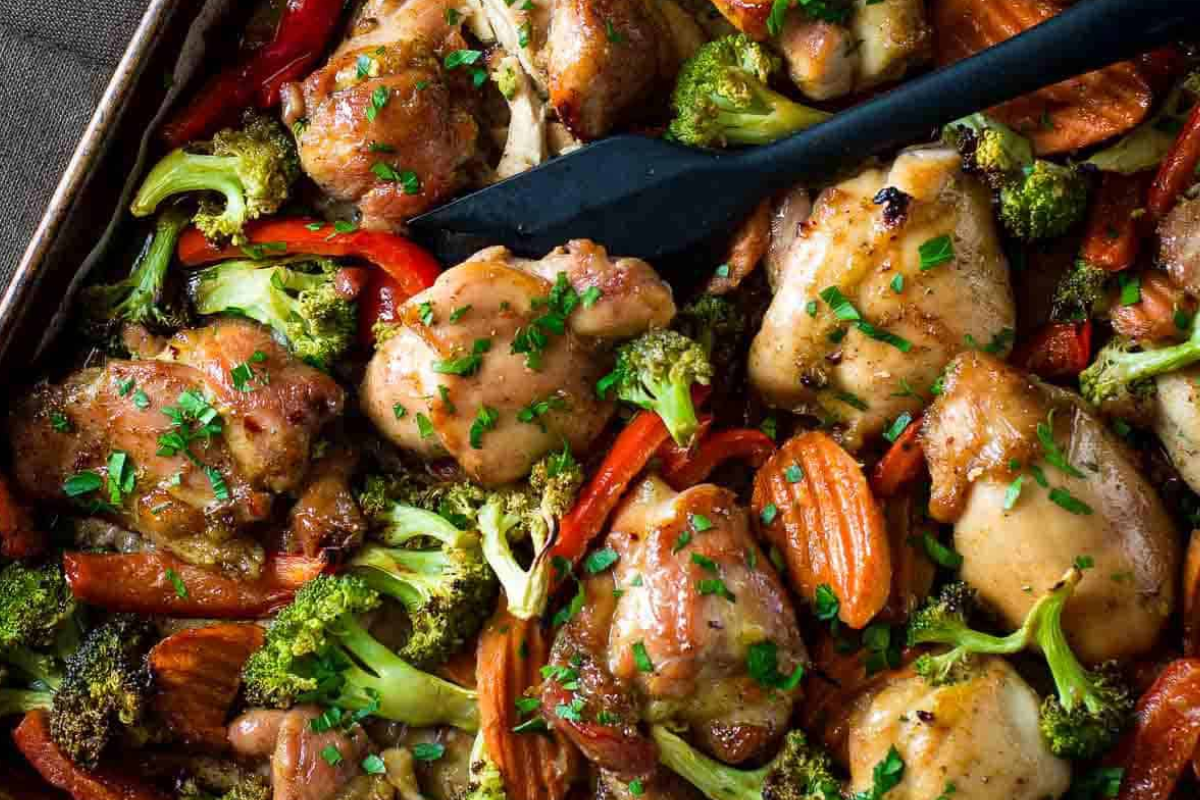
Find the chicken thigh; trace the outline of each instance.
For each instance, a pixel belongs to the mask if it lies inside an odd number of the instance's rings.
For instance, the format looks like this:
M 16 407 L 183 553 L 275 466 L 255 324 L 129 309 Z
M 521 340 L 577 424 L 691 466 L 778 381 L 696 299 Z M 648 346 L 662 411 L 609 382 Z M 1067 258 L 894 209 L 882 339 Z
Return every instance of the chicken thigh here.
M 888 800 L 931 800 L 947 793 L 947 785 L 954 785 L 954 800 L 1043 800 L 1063 796 L 1071 780 L 1070 764 L 1054 756 L 1042 736 L 1038 724 L 1040 698 L 1004 659 L 990 656 L 978 660 L 971 678 L 949 686 L 935 687 L 910 672 L 902 673 L 862 700 L 851 716 L 849 735 L 851 790 L 869 792 L 873 784 L 873 771 L 894 745 L 905 765 L 902 781 L 887 793 Z
M 362 389 L 362 406 L 377 428 L 394 443 L 427 459 L 452 455 L 473 480 L 486 485 L 498 485 L 522 478 L 539 458 L 566 445 L 581 454 L 607 423 L 615 406 L 597 397 L 594 384 L 612 368 L 606 342 L 667 325 L 676 313 L 670 289 L 644 261 L 609 258 L 602 247 L 578 240 L 538 261 L 517 260 L 504 248 L 491 248 L 441 275 L 434 286 L 409 300 L 402 310 L 402 328 L 379 348 L 368 366 Z M 528 352 L 531 336 L 545 340 L 543 345 Z M 563 317 L 544 320 L 547 313 Z
M 823 192 L 784 257 L 771 259 L 775 294 L 749 354 L 749 379 L 770 405 L 835 421 L 845 444 L 852 449 L 878 435 L 902 412 L 916 414 L 944 366 L 956 353 L 973 346 L 1006 353 L 1015 323 L 1015 310 L 1006 261 L 998 239 L 987 188 L 962 172 L 957 152 L 936 146 L 905 150 L 887 170 L 872 168 Z
M 406 219 L 438 204 L 465 185 L 468 167 L 477 160 L 478 125 L 473 114 L 473 99 L 477 94 L 467 67 L 448 69 L 444 59 L 451 52 L 469 49 L 458 26 L 447 13 L 457 5 L 450 0 L 370 0 L 358 13 L 345 40 L 324 66 L 309 76 L 298 90 L 285 93 L 291 100 L 286 116 L 298 120 L 298 146 L 303 170 L 332 198 L 357 204 L 364 228 L 395 229 Z
M 81 370 L 57 385 L 44 385 L 15 405 L 8 424 L 16 480 L 28 497 L 59 503 L 71 502 L 115 520 L 191 562 L 218 565 L 235 573 L 255 574 L 263 557 L 257 543 L 235 536 L 248 525 L 268 518 L 274 493 L 298 488 L 306 475 L 312 440 L 323 426 L 340 413 L 345 394 L 331 377 L 296 360 L 259 324 L 243 320 L 220 320 L 205 328 L 180 331 L 156 360 L 110 360 L 103 366 Z M 271 377 L 245 392 L 235 389 L 230 370 L 253 359 L 255 373 Z
M 612 570 L 584 581 L 589 600 L 584 611 L 564 627 L 554 645 L 551 662 L 562 666 L 579 663 L 582 674 L 578 693 L 586 707 L 607 710 L 616 721 L 603 741 L 590 717 L 563 730 L 599 766 L 627 777 L 645 764 L 633 755 L 648 752 L 652 769 L 654 748 L 631 726 L 638 721 L 685 723 L 697 745 L 728 764 L 766 754 L 787 728 L 795 693 L 764 688 L 747 673 L 748 650 L 769 642 L 777 656 L 779 669 L 788 675 L 808 659 L 790 602 L 780 580 L 751 534 L 748 515 L 730 491 L 706 484 L 677 493 L 653 475 L 634 488 L 617 514 L 605 544 L 619 556 Z M 543 706 L 562 703 L 564 687 L 552 679 L 543 690 Z
M 1013 630 L 1019 626 L 1041 592 L 1051 588 L 1078 557 L 1087 557 L 1094 564 L 1066 606 L 1062 622 L 1075 653 L 1091 664 L 1145 653 L 1154 643 L 1173 607 L 1180 564 L 1179 536 L 1158 495 L 1133 464 L 1122 443 L 1070 393 L 1044 384 L 989 356 L 969 352 L 957 358 L 947 370 L 944 391 L 927 411 L 921 437 L 934 482 L 929 512 L 937 519 L 955 524 L 954 545 L 964 559 L 960 574 Z

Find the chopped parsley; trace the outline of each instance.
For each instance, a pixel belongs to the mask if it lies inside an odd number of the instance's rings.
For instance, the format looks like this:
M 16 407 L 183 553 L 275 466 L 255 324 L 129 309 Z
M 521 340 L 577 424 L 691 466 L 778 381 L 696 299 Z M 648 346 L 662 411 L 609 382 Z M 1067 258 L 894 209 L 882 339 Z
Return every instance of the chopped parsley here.
M 920 262 L 920 270 L 927 271 L 953 260 L 955 256 L 953 241 L 950 235 L 946 234 L 926 241 L 919 246 L 918 251 Z
M 1039 422 L 1036 429 L 1037 436 L 1042 448 L 1044 458 L 1048 463 L 1072 477 L 1081 478 L 1085 477 L 1082 472 L 1069 463 L 1066 457 L 1053 438 L 1053 410 L 1046 421 Z
M 365 114 L 368 121 L 374 122 L 380 112 L 387 104 L 390 98 L 390 94 L 389 89 L 383 86 L 378 86 L 372 93 L 370 100 L 370 104 L 366 110 Z
M 548 343 L 550 335 L 564 335 L 566 328 L 566 321 L 569 315 L 581 302 L 579 294 L 570 283 L 565 272 L 559 272 L 548 296 L 543 298 L 535 298 L 532 302 L 532 308 L 545 308 L 544 312 L 529 324 L 518 329 L 511 346 L 511 353 L 525 355 L 525 366 L 536 371 L 541 368 L 542 356 Z
M 765 688 L 790 692 L 799 685 L 804 675 L 804 667 L 799 663 L 790 675 L 781 674 L 778 665 L 778 647 L 773 641 L 766 640 L 750 645 L 747 651 L 747 671 L 754 681 Z
M 1125 272 L 1119 272 L 1117 276 L 1120 294 L 1120 305 L 1127 306 L 1137 304 L 1141 299 L 1140 278 L 1136 275 L 1132 275 Z
M 454 309 L 448 317 L 448 321 L 451 323 L 457 323 L 467 313 L 472 310 L 472 304 L 468 304 Z
M 150 401 L 148 396 L 142 389 L 138 389 L 134 392 L 133 399 L 134 406 L 141 410 L 146 410 L 150 405 Z
M 804 473 L 801 467 L 795 463 L 787 467 L 784 472 L 784 475 L 787 482 L 792 484 L 800 482 L 804 477 Z
M 672 547 L 672 553 L 678 553 L 688 545 L 692 540 L 692 531 L 684 529 L 678 536 Z
M 541 418 L 553 410 L 558 411 L 567 409 L 566 400 L 558 394 L 554 394 L 540 400 L 536 400 L 517 411 L 517 420 L 523 423 L 537 425 L 543 432 L 547 431 L 545 424 Z
M 325 762 L 331 766 L 336 766 L 342 763 L 344 759 L 338 748 L 332 744 L 328 744 L 320 752 L 321 756 Z
M 1048 492 L 1050 500 L 1065 510 L 1073 514 L 1080 515 L 1090 515 L 1094 512 L 1090 506 L 1081 500 L 1073 496 L 1067 489 L 1060 487 L 1055 487 Z
M 406 408 L 401 404 L 398 403 L 393 405 L 393 412 L 395 419 L 399 420 L 404 418 L 408 413 Z
M 606 548 L 593 552 L 584 560 L 584 567 L 585 571 L 592 575 L 597 575 L 605 571 L 614 565 L 620 559 L 618 554 L 613 548 Z
M 903 274 L 897 273 L 890 282 L 890 286 L 894 292 L 898 294 L 903 292 L 904 286 L 904 278 Z
M 765 525 L 771 525 L 778 515 L 778 507 L 773 503 L 768 503 L 762 510 L 760 513 L 760 518 Z
M 590 286 L 580 296 L 581 302 L 584 308 L 591 308 L 602 298 L 603 294 L 602 290 L 595 286 Z
M 420 437 L 423 439 L 433 436 L 435 432 L 434 427 L 431 421 L 425 414 L 418 412 L 415 417 L 415 419 Z
M 372 166 L 371 170 L 381 181 L 399 183 L 404 194 L 411 195 L 419 194 L 422 186 L 419 176 L 413 170 L 398 169 L 392 165 L 385 162 L 375 162 Z
M 49 418 L 52 429 L 60 433 L 66 433 L 72 431 L 72 426 L 68 417 L 60 411 L 53 411 L 49 413 Z
M 712 578 L 710 579 L 703 579 L 698 582 L 697 586 L 699 593 L 703 596 L 715 595 L 723 598 L 731 602 L 736 602 L 735 595 L 730 591 L 721 578 Z
M 469 430 L 469 441 L 472 449 L 482 449 L 482 438 L 484 433 L 492 430 L 496 427 L 499 417 L 499 412 L 495 409 L 481 404 Z
M 475 374 L 481 366 L 483 361 L 483 355 L 491 349 L 491 339 L 477 339 L 473 342 L 471 354 L 453 359 L 435 361 L 432 367 L 434 372 L 441 374 L 451 374 L 465 377 Z
M 834 394 L 834 398 L 860 411 L 866 411 L 868 407 L 867 403 L 852 393 L 844 391 L 839 391 Z
M 896 418 L 883 435 L 888 442 L 893 443 L 900 437 L 912 422 L 912 415 L 908 412 L 903 412 Z
M 432 303 L 428 301 L 424 301 L 418 305 L 418 319 L 426 326 L 431 326 L 434 322 L 434 309 Z
M 814 599 L 814 614 L 819 620 L 836 624 L 840 610 L 840 603 L 832 587 L 827 584 L 821 584 L 816 588 Z
M 710 530 L 713 526 L 712 522 L 706 515 L 700 514 L 691 514 L 689 519 L 692 529 L 698 533 L 704 532 Z
M 411 750 L 413 758 L 418 761 L 423 761 L 427 762 L 439 760 L 444 756 L 446 750 L 445 745 L 435 742 L 422 742 L 413 746 Z
M 639 641 L 632 646 L 632 651 L 636 666 L 639 671 L 645 673 L 654 673 L 654 666 L 648 654 L 645 646 L 643 642 Z
M 487 79 L 487 71 L 478 65 L 483 55 L 482 50 L 460 49 L 451 52 L 446 55 L 443 62 L 446 69 L 451 70 L 463 68 L 468 72 L 475 87 L 480 87 Z
M 710 558 L 699 553 L 692 553 L 690 559 L 692 563 L 697 565 L 708 572 L 717 573 L 719 569 L 716 563 Z
M 963 564 L 963 556 L 950 547 L 946 546 L 928 532 L 923 532 L 920 537 L 923 548 L 928 557 L 939 565 L 948 569 L 958 569 Z
M 171 568 L 167 568 L 164 573 L 166 578 L 170 581 L 178 598 L 183 599 L 188 599 L 188 591 L 182 578 Z

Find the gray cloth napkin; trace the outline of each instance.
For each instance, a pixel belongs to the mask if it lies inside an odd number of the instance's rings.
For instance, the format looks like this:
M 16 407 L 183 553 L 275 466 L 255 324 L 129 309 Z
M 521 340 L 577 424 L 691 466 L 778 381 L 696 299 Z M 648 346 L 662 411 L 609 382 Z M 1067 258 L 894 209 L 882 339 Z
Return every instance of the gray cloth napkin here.
M 0 139 L 0 291 L 6 286 L 127 44 L 149 0 L 0 0 Z

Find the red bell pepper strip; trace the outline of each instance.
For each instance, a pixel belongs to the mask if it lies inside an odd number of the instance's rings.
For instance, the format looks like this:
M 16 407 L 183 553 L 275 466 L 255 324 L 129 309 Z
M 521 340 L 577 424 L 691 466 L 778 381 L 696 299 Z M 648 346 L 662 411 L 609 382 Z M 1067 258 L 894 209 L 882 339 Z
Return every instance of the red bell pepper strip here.
M 776 450 L 775 442 L 762 431 L 755 429 L 733 429 L 714 433 L 701 440 L 699 445 L 689 452 L 683 460 L 669 464 L 664 460 L 662 476 L 673 488 L 680 491 L 703 482 L 721 463 L 731 459 L 742 459 L 755 468 L 762 466 Z
M 696 448 L 707 437 L 713 422 L 713 416 L 709 414 L 700 414 L 698 418 L 698 426 L 691 446 L 681 446 L 672 439 L 664 442 L 655 455 L 660 464 L 660 473 L 664 475 L 680 469 L 693 455 Z
M 1076 376 L 1087 367 L 1090 361 L 1092 329 L 1091 321 L 1078 324 L 1047 324 L 1016 348 L 1012 357 L 1012 363 L 1041 377 L 1047 379 Z
M 76 800 L 168 800 L 167 796 L 133 776 L 109 766 L 102 766 L 95 770 L 86 770 L 77 765 L 59 749 L 50 734 L 49 716 L 44 710 L 28 712 L 12 735 L 17 747 L 47 783 L 70 794 Z
M 0 475 L 0 556 L 10 559 L 28 558 L 40 554 L 45 548 L 45 535 L 35 528 L 29 511 L 12 492 L 7 479 Z
M 601 465 L 581 492 L 574 506 L 560 522 L 557 538 L 549 550 L 551 558 L 564 558 L 575 564 L 585 553 L 590 543 L 602 531 L 607 520 L 634 479 L 643 470 L 670 436 L 658 414 L 647 411 L 639 411 L 619 434 Z M 711 391 L 709 386 L 693 385 L 692 390 L 692 401 L 697 407 L 706 400 Z
M 1104 173 L 1099 191 L 1091 207 L 1080 255 L 1087 264 L 1110 272 L 1118 272 L 1134 265 L 1141 241 L 1141 233 L 1135 211 L 1143 207 L 1151 177 L 1149 171 L 1128 175 L 1108 172 Z
M 322 572 L 326 565 L 324 559 L 293 555 L 276 555 L 268 558 L 258 579 L 243 581 L 235 580 L 160 552 L 117 554 L 100 554 L 69 552 L 63 556 L 64 572 L 74 595 L 78 600 L 113 611 L 195 618 L 249 619 L 264 617 L 290 601 L 299 588 Z M 179 578 L 178 587 L 172 577 Z
M 1146 207 L 1151 220 L 1157 222 L 1167 214 L 1184 191 L 1196 181 L 1195 170 L 1200 161 L 1200 103 L 1192 109 L 1185 124 L 1168 153 L 1161 163 L 1158 171 L 1150 187 Z
M 1124 772 L 1117 798 L 1121 800 L 1168 800 L 1200 744 L 1200 658 L 1178 659 L 1167 666 L 1153 685 L 1140 699 L 1136 708 L 1134 728 L 1117 748 L 1118 762 L 1124 764 Z
M 893 496 L 906 486 L 920 477 L 925 461 L 923 450 L 919 440 L 921 417 L 917 417 L 903 431 L 876 465 L 871 477 L 871 487 L 876 496 L 882 499 Z
M 358 230 L 345 233 L 337 233 L 331 225 L 309 218 L 260 219 L 247 225 L 244 231 L 251 245 L 269 245 L 270 255 L 307 254 L 335 257 L 356 257 L 364 259 L 387 272 L 409 297 L 431 286 L 440 273 L 440 267 L 432 255 L 405 237 L 387 232 Z M 190 228 L 180 237 L 177 252 L 180 262 L 186 266 L 194 266 L 224 259 L 246 257 L 243 248 L 236 246 L 214 246 L 198 229 Z
M 669 433 L 658 414 L 648 411 L 639 411 L 620 433 L 598 470 L 581 492 L 573 508 L 560 522 L 558 536 L 550 551 L 551 558 L 562 557 L 574 563 L 584 555 L 590 543 L 602 530 L 606 521 L 633 480 L 646 466 L 664 442 L 669 439 Z
M 283 84 L 303 77 L 322 54 L 334 33 L 344 5 L 344 0 L 287 0 L 272 41 L 250 54 L 243 62 L 216 75 L 203 86 L 197 96 L 164 127 L 163 135 L 169 146 L 176 147 L 211 134 L 224 125 L 234 122 L 242 109 L 251 105 L 267 109 L 278 102 L 280 89 Z

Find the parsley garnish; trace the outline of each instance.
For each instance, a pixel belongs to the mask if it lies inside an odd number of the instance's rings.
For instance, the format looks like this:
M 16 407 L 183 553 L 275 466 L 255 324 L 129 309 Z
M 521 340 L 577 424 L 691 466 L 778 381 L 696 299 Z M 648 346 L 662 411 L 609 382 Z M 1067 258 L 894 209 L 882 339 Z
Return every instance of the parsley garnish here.
M 437 760 L 443 757 L 446 749 L 443 744 L 434 742 L 424 742 L 414 745 L 411 750 L 412 755 L 415 760 L 428 762 Z
M 768 503 L 762 510 L 760 513 L 760 519 L 765 525 L 771 525 L 778 515 L 778 507 L 773 503 Z
M 953 549 L 943 544 L 929 533 L 924 531 L 920 538 L 924 550 L 931 560 L 943 567 L 950 569 L 957 569 L 963 564 L 963 557 Z
M 804 675 L 804 666 L 798 663 L 791 675 L 782 674 L 778 667 L 778 648 L 774 642 L 767 640 L 750 645 L 747 651 L 747 672 L 761 686 L 786 692 L 794 690 L 800 683 Z
M 566 401 L 556 393 L 541 400 L 537 400 L 524 407 L 517 412 L 517 420 L 523 423 L 537 425 L 544 433 L 547 429 L 541 418 L 553 410 L 564 410 L 568 407 Z
M 585 571 L 592 575 L 597 575 L 605 571 L 615 564 L 619 559 L 618 553 L 611 548 L 606 548 L 593 552 L 584 560 L 584 567 Z
M 419 434 L 422 439 L 428 438 L 434 435 L 435 431 L 432 423 L 426 415 L 422 413 L 417 413 L 415 419 L 418 428 Z
M 926 271 L 953 260 L 955 256 L 953 241 L 951 236 L 947 234 L 926 241 L 919 246 L 918 251 L 920 262 L 920 270 Z
M 1037 436 L 1042 447 L 1044 457 L 1047 462 L 1061 471 L 1073 477 L 1084 478 L 1084 474 L 1068 462 L 1066 457 L 1053 438 L 1053 411 L 1051 411 L 1047 421 L 1038 423 L 1036 429 Z
M 491 339 L 477 339 L 473 342 L 471 354 L 454 359 L 434 361 L 432 368 L 434 372 L 442 374 L 451 374 L 461 376 L 469 376 L 475 374 L 481 366 L 483 361 L 483 355 L 491 349 Z
M 70 432 L 72 428 L 71 422 L 67 416 L 61 412 L 54 411 L 49 413 L 49 418 L 51 426 L 56 432 L 65 433 Z
M 336 766 L 342 763 L 344 759 L 338 748 L 332 744 L 328 744 L 320 752 L 321 756 L 325 762 L 331 766 Z
M 1073 514 L 1082 515 L 1091 515 L 1094 511 L 1089 505 L 1075 497 L 1067 489 L 1060 487 L 1056 487 L 1050 490 L 1049 495 L 1050 500 L 1064 509 Z
M 180 576 L 172 568 L 167 568 L 164 573 L 166 578 L 170 581 L 178 598 L 183 599 L 188 599 L 188 591 L 184 582 Z
M 372 93 L 370 100 L 370 104 L 365 113 L 367 120 L 373 122 L 377 118 L 378 114 L 387 104 L 390 98 L 390 94 L 389 89 L 383 86 L 378 86 Z
M 511 348 L 512 353 L 525 355 L 525 364 L 529 369 L 540 370 L 542 355 L 549 341 L 549 334 L 564 335 L 566 328 L 566 321 L 569 315 L 581 302 L 580 296 L 570 283 L 565 272 L 560 272 L 548 296 L 544 298 L 537 298 L 532 301 L 533 308 L 546 308 L 545 312 L 526 326 L 520 327 L 514 337 Z
M 639 641 L 632 646 L 632 650 L 636 666 L 639 671 L 645 673 L 654 673 L 654 666 L 648 654 L 645 646 L 643 642 Z
M 894 421 L 884 433 L 883 435 L 886 440 L 893 443 L 900 437 L 912 422 L 912 418 L 911 414 L 907 412 L 902 412 Z
M 482 404 L 478 410 L 475 419 L 469 429 L 469 441 L 472 449 L 482 449 L 482 434 L 495 428 L 499 418 L 499 412 L 495 409 Z

